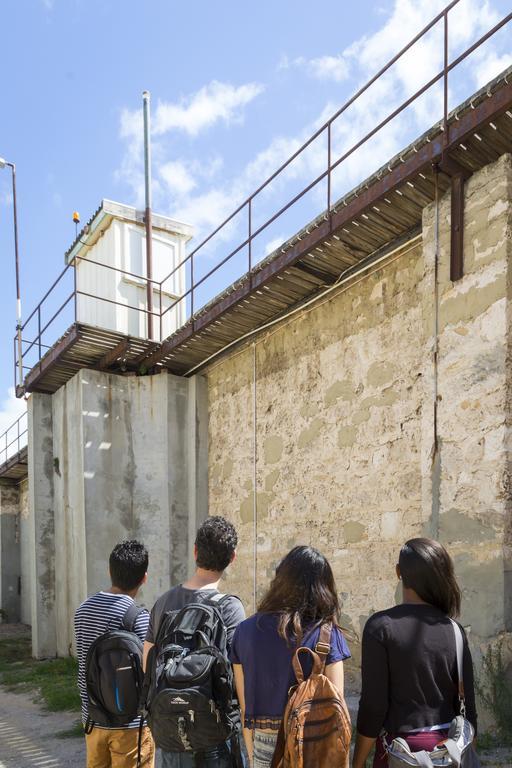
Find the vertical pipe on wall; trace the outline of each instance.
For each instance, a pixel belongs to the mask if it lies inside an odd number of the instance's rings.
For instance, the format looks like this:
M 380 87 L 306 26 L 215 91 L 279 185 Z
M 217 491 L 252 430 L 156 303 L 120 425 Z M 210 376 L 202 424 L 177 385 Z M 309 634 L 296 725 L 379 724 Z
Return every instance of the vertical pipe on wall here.
M 440 223 L 439 200 L 438 169 L 434 168 L 435 192 L 434 247 L 434 335 L 433 358 L 433 440 L 431 474 L 432 487 L 431 492 L 432 496 L 431 507 L 431 533 L 434 538 L 438 539 L 439 531 L 440 490 L 441 472 L 441 464 L 440 443 L 438 429 L 438 408 L 439 402 L 438 379 L 439 349 L 439 271 L 440 249 Z
M 256 613 L 257 603 L 257 549 L 258 545 L 257 538 L 258 534 L 257 495 L 257 373 L 256 350 L 256 343 L 252 343 L 253 353 L 253 537 L 254 541 L 253 558 L 253 594 L 254 610 Z

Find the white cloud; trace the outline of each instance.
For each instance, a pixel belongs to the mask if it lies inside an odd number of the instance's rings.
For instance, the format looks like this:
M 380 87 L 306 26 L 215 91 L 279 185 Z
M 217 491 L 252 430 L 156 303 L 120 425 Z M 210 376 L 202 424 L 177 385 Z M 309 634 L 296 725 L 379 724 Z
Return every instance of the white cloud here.
M 182 132 L 193 138 L 220 122 L 228 124 L 243 122 L 244 108 L 264 90 L 264 85 L 256 83 L 249 83 L 238 86 L 213 80 L 194 93 L 182 98 L 177 102 L 158 101 L 152 122 L 152 145 L 154 176 L 153 195 L 158 200 L 159 183 L 157 175 L 161 174 L 165 189 L 171 187 L 179 194 L 188 194 L 196 185 L 197 168 L 190 168 L 179 158 L 170 162 L 166 157 L 164 139 L 173 132 Z M 141 206 L 144 198 L 143 153 L 143 118 L 141 109 L 131 110 L 124 108 L 120 117 L 120 135 L 127 145 L 120 167 L 115 174 L 117 180 L 123 181 L 132 189 L 136 206 Z M 202 177 L 213 176 L 222 164 L 222 159 L 216 157 L 199 172 Z
M 478 89 L 490 82 L 490 81 L 512 65 L 512 54 L 505 54 L 501 56 L 497 55 L 496 52 L 492 51 L 478 63 L 474 70 L 474 78 L 475 88 Z
M 198 185 L 191 171 L 183 161 L 170 161 L 159 167 L 159 173 L 166 185 L 173 194 L 180 195 L 187 195 Z
M 10 429 L 21 415 L 27 412 L 27 403 L 23 398 L 19 399 L 15 397 L 14 387 L 10 387 L 4 399 L 0 403 L 0 464 L 18 451 L 17 434 L 18 434 L 17 427 Z M 20 421 L 20 432 L 23 432 L 27 427 L 27 421 L 26 416 Z M 20 448 L 26 443 L 26 435 L 20 439 Z M 7 436 L 7 444 L 12 443 L 7 449 L 6 455 L 6 442 L 4 433 L 9 430 Z
M 286 239 L 284 235 L 279 235 L 271 240 L 265 245 L 264 250 L 265 256 L 267 256 L 281 246 Z
M 161 101 L 157 105 L 153 126 L 153 132 L 155 136 L 161 135 L 173 130 L 181 130 L 193 136 L 221 121 L 226 123 L 239 122 L 243 119 L 243 108 L 261 94 L 264 89 L 260 83 L 249 83 L 236 87 L 231 84 L 217 81 L 212 81 L 193 94 L 183 98 L 177 103 Z
M 320 80 L 331 80 L 337 82 L 341 82 L 347 79 L 350 73 L 350 61 L 342 54 L 336 55 L 327 55 L 310 59 L 301 56 L 290 61 L 286 55 L 282 57 L 278 65 L 278 70 L 284 70 L 294 68 L 302 69 L 309 75 Z
M 201 239 L 201 234 L 206 234 L 217 227 L 237 206 L 240 200 L 235 190 L 231 190 L 220 188 L 213 188 L 208 191 L 189 198 L 180 204 L 178 200 L 173 208 L 173 214 L 179 220 L 193 225 L 196 231 L 196 242 Z

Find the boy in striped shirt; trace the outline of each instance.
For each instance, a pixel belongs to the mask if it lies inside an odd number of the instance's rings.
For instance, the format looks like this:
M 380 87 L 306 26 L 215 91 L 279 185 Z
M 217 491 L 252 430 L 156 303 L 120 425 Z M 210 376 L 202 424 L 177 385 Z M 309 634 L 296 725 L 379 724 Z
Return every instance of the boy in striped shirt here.
M 85 677 L 85 663 L 89 646 L 108 629 L 119 628 L 128 608 L 134 604 L 134 599 L 140 588 L 147 580 L 148 554 L 144 545 L 136 541 L 126 541 L 116 545 L 109 558 L 109 567 L 111 579 L 111 587 L 90 597 L 81 604 L 75 615 L 75 629 L 77 653 L 79 665 L 78 682 L 82 705 L 82 718 L 85 725 L 88 718 L 88 701 Z M 122 728 L 106 728 L 95 725 L 91 732 L 86 734 L 87 768 L 136 768 L 137 762 L 139 717 Z M 141 764 L 144 768 L 154 768 L 154 745 L 148 728 L 144 727 L 142 735 Z M 138 616 L 133 631 L 144 641 L 149 623 L 149 613 L 145 611 Z

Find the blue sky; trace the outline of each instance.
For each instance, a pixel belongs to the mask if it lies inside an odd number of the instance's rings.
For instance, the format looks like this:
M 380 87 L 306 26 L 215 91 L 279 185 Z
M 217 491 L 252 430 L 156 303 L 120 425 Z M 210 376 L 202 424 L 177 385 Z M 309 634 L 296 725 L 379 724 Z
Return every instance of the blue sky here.
M 0 155 L 17 164 L 23 310 L 25 318 L 63 266 L 63 254 L 75 237 L 71 211 L 78 210 L 84 223 L 103 197 L 138 205 L 142 203 L 140 108 L 143 89 L 152 93 L 155 210 L 175 216 L 195 226 L 198 236 L 204 236 L 280 163 L 360 85 L 445 4 L 434 0 L 362 0 L 351 4 L 333 0 L 261 0 L 257 3 L 151 0 L 4 0 L 0 11 L 2 114 L 0 125 Z M 340 152 L 381 118 L 396 99 L 404 98 L 435 72 L 441 50 L 438 30 L 344 119 L 333 138 Z M 12 385 L 12 338 L 16 321 L 9 174 L 0 172 L 1 343 L 0 394 L 0 431 L 17 410 L 7 391 Z M 341 195 L 439 118 L 440 93 L 435 91 L 347 165 L 334 183 Z M 510 10 L 510 0 L 461 0 L 453 25 L 452 55 L 466 46 Z M 511 63 L 504 33 L 452 77 L 452 106 Z M 258 221 L 320 172 L 326 148 L 317 146 L 261 204 L 254 215 Z M 279 221 L 261 237 L 259 256 L 323 209 L 324 191 L 316 190 L 289 221 Z M 241 232 L 242 224 L 218 238 L 197 269 L 205 271 Z M 225 270 L 220 281 L 226 283 L 234 275 Z

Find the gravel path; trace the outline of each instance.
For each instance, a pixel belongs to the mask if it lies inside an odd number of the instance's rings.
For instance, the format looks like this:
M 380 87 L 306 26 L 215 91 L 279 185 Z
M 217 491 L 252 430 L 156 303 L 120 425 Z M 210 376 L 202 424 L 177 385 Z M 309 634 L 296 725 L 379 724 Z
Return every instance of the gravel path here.
M 77 718 L 77 713 L 49 713 L 44 711 L 31 694 L 7 692 L 1 688 L 0 697 L 0 768 L 78 768 L 85 765 L 84 737 L 58 738 L 56 734 L 71 729 Z

